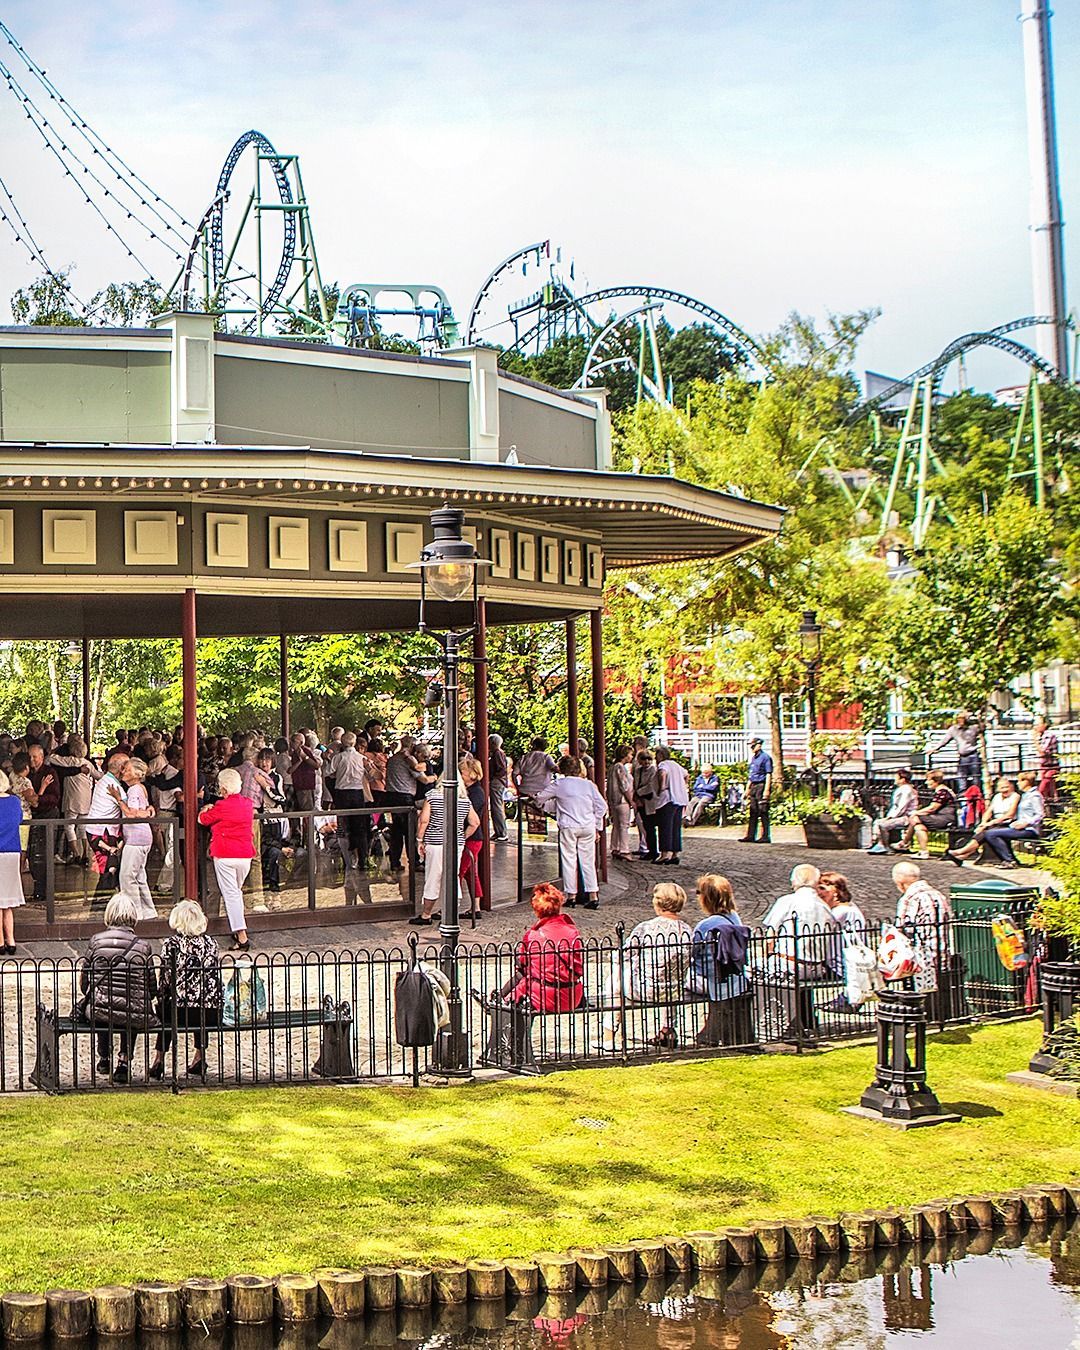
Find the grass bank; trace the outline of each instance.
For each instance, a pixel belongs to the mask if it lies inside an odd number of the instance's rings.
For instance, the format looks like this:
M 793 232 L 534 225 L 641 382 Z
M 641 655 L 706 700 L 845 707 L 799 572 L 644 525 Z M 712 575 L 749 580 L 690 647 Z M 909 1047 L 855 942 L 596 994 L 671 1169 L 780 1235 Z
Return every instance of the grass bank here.
M 966 1116 L 961 1124 L 905 1134 L 837 1113 L 837 1107 L 855 1101 L 870 1076 L 873 1052 L 862 1046 L 804 1058 L 768 1056 L 585 1072 L 457 1089 L 305 1089 L 13 1099 L 0 1101 L 0 1264 L 7 1289 L 252 1272 L 268 1274 L 384 1258 L 452 1259 L 513 1254 L 721 1225 L 755 1217 L 797 1217 L 1071 1177 L 1080 1158 L 1080 1110 L 1075 1101 L 1009 1086 L 1003 1074 L 1025 1064 L 1039 1037 L 1034 1022 L 947 1033 L 931 1041 L 929 1076 L 942 1101 Z

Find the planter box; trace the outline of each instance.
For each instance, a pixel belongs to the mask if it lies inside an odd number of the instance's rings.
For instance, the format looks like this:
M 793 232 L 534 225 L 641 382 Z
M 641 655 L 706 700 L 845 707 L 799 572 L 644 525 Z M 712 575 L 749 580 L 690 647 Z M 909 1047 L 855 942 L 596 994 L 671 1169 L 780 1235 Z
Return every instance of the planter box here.
M 1049 1043 L 1051 1035 L 1080 1008 L 1080 961 L 1061 962 L 1044 962 L 1041 967 L 1040 976 L 1043 1010 L 1044 1044 L 1029 1063 L 1029 1070 L 1034 1073 L 1049 1074 L 1063 1063 L 1053 1052 Z
M 836 821 L 830 816 L 822 816 L 802 822 L 807 847 L 812 849 L 827 850 L 855 849 L 858 847 L 861 821 L 857 818 Z

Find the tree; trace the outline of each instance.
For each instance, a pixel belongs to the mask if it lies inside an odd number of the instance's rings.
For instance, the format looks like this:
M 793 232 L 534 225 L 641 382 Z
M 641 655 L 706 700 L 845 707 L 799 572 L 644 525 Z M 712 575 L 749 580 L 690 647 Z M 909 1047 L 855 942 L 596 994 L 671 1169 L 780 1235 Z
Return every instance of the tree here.
M 993 694 L 1008 687 L 1011 680 L 1042 662 L 1053 650 L 1053 622 L 1060 608 L 1072 605 L 1062 595 L 1060 572 L 1052 554 L 1053 525 L 1050 516 L 1016 490 L 1007 493 L 987 515 L 970 511 L 958 519 L 955 528 L 938 532 L 917 559 L 918 570 L 890 622 L 890 639 L 907 698 L 915 709 L 927 712 L 962 708 L 983 716 L 991 711 Z
M 71 268 L 60 272 L 49 273 L 18 289 L 11 298 L 10 305 L 14 323 L 20 325 L 76 327 L 88 326 L 88 319 L 76 310 L 69 278 Z

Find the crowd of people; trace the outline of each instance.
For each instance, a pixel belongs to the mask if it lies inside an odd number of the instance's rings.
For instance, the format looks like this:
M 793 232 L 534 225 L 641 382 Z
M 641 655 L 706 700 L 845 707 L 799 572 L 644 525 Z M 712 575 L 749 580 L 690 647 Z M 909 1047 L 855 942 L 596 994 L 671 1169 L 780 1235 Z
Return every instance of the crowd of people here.
M 601 1012 L 599 1051 L 614 1051 L 626 1006 L 641 1005 L 658 1009 L 665 1016 L 651 1042 L 659 1049 L 676 1049 L 681 1042 L 674 1011 L 697 998 L 706 1005 L 705 1019 L 693 1037 L 696 1045 L 745 1045 L 755 1039 L 752 975 L 756 964 L 762 1014 L 781 1030 L 781 1039 L 796 1039 L 817 1030 L 814 987 L 844 981 L 847 938 L 864 944 L 873 933 L 843 874 L 800 863 L 790 874 L 791 891 L 777 898 L 762 920 L 764 943 L 752 952 L 750 928 L 740 918 L 731 881 L 719 874 L 705 874 L 696 880 L 696 899 L 702 916 L 692 929 L 683 916 L 688 897 L 680 884 L 660 881 L 651 892 L 652 915 L 635 925 L 621 950 L 612 952 L 598 989 L 586 989 L 585 940 L 567 909 L 568 897 L 551 883 L 535 887 L 530 901 L 537 920 L 526 929 L 518 948 L 515 972 L 499 992 L 502 999 L 537 1013 L 568 1013 L 584 1006 L 586 999 Z M 898 895 L 895 924 L 912 938 L 923 992 L 932 992 L 948 960 L 950 900 L 923 877 L 917 863 L 904 859 L 893 866 L 892 879 Z M 836 1012 L 854 1011 L 843 992 L 829 1006 Z

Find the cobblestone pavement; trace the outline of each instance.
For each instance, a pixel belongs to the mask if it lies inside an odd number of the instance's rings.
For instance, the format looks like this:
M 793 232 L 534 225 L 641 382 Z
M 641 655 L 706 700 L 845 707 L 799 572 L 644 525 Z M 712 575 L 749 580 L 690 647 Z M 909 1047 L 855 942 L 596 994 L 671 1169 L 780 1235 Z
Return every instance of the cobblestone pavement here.
M 704 872 L 719 872 L 732 882 L 741 917 L 748 923 L 758 922 L 775 898 L 788 891 L 791 868 L 804 861 L 842 872 L 848 878 L 855 899 L 869 919 L 878 920 L 895 913 L 896 895 L 890 875 L 893 859 L 857 851 L 808 851 L 798 827 L 778 827 L 771 845 L 738 843 L 739 828 L 709 828 L 688 831 L 680 866 L 664 867 L 639 861 L 611 863 L 609 882 L 601 888 L 601 906 L 596 912 L 575 909 L 574 919 L 585 935 L 609 935 L 620 920 L 630 927 L 651 915 L 650 890 L 659 881 L 678 881 L 688 893 L 687 919 L 692 923 L 698 918 L 693 897 L 695 879 Z M 258 950 L 375 949 L 404 945 L 410 933 L 417 930 L 423 939 L 437 938 L 437 926 L 415 930 L 403 921 L 368 922 L 333 927 L 261 932 L 252 935 Z M 527 906 L 509 903 L 481 916 L 474 931 L 465 917 L 462 921 L 462 941 L 505 942 L 516 940 L 533 917 Z M 957 868 L 950 863 L 932 859 L 920 864 L 929 880 L 943 889 L 963 879 L 965 883 L 998 876 L 1023 884 L 1045 884 L 1048 874 L 1030 868 L 1005 873 L 982 867 Z M 556 876 L 558 867 L 554 844 L 526 846 L 526 876 Z M 21 955 L 53 957 L 80 952 L 85 943 L 31 942 L 20 944 Z M 509 858 L 499 860 L 498 872 L 512 874 Z

